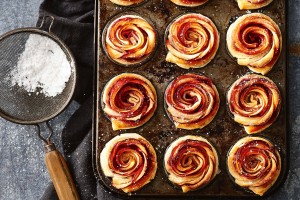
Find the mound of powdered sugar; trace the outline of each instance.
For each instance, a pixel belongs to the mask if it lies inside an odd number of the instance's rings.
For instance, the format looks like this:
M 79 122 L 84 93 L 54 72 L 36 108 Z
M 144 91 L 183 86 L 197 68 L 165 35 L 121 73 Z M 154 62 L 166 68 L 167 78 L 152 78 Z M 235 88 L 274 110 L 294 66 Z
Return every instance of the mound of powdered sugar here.
M 42 93 L 48 97 L 53 97 L 61 94 L 65 87 L 71 75 L 72 70 L 71 65 L 66 56 L 66 55 L 58 44 L 46 36 L 42 36 L 37 34 L 30 34 L 30 35 L 26 42 L 24 51 L 20 55 L 17 64 L 14 69 L 10 73 L 9 78 L 13 86 L 16 85 L 23 88 L 28 92 Z

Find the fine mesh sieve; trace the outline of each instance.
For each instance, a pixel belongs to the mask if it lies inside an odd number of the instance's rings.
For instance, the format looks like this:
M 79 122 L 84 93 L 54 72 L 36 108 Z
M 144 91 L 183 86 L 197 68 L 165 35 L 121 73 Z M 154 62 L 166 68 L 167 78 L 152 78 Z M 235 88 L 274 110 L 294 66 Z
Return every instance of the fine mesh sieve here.
M 46 152 L 45 157 L 46 164 L 59 199 L 64 200 L 78 200 L 79 196 L 66 163 L 63 157 L 56 149 L 53 143 L 51 143 L 51 138 L 53 131 L 48 121 L 59 114 L 69 103 L 72 98 L 75 89 L 76 79 L 76 71 L 74 59 L 70 51 L 62 41 L 51 32 L 51 27 L 54 21 L 54 17 L 49 16 L 52 20 L 49 27 L 49 32 L 43 31 L 38 28 L 24 28 L 11 31 L 0 37 L 0 116 L 10 121 L 21 124 L 36 125 L 38 135 L 45 143 Z M 69 65 L 71 73 L 69 79 L 65 82 L 65 86 L 61 93 L 59 91 L 53 95 L 46 94 L 42 89 L 43 85 L 35 83 L 36 87 L 32 90 L 27 88 L 21 84 L 15 84 L 13 81 L 14 74 L 18 66 L 30 66 L 30 68 L 24 68 L 25 70 L 40 67 L 44 69 L 42 64 L 39 65 L 31 60 L 32 55 L 36 55 L 39 49 L 40 45 L 44 40 L 56 44 L 57 49 L 53 50 L 49 46 L 44 45 L 44 49 L 48 53 L 53 53 L 53 56 L 48 56 L 50 54 L 45 54 L 45 58 L 37 57 L 47 62 L 47 56 L 52 60 L 57 50 L 62 55 L 61 59 L 56 62 L 67 61 Z M 25 57 L 19 64 L 20 57 L 26 50 L 26 44 L 29 38 L 40 38 L 34 41 L 36 45 L 26 54 L 30 58 Z M 46 139 L 41 135 L 39 123 L 46 122 L 50 132 Z M 34 82 L 31 78 L 25 75 L 26 84 L 30 81 Z M 51 65 L 51 67 L 61 68 L 60 62 L 58 65 Z M 58 79 L 49 83 L 51 88 Z M 40 27 L 44 26 L 45 16 Z M 34 70 L 36 77 L 41 75 Z M 57 72 L 61 72 L 54 69 L 50 69 Z M 57 74 L 52 74 L 52 76 L 57 76 Z M 38 72 L 44 72 L 42 69 Z
M 62 42 L 55 36 L 47 32 L 42 31 L 38 29 L 33 29 L 28 28 L 24 29 L 17 29 L 6 34 L 0 38 L 0 61 L 0 89 L 1 93 L 0 98 L 0 115 L 4 118 L 16 123 L 27 124 L 35 124 L 49 120 L 59 114 L 67 105 L 72 97 L 74 91 L 76 79 L 76 73 L 74 59 L 70 52 Z M 62 93 L 54 97 L 49 97 L 42 93 L 30 93 L 20 86 L 16 85 L 12 85 L 10 78 L 11 71 L 16 68 L 18 60 L 24 50 L 27 39 L 28 40 L 29 36 L 35 34 L 45 37 L 45 39 L 50 39 L 56 42 L 61 48 L 65 54 L 71 67 L 71 75 Z

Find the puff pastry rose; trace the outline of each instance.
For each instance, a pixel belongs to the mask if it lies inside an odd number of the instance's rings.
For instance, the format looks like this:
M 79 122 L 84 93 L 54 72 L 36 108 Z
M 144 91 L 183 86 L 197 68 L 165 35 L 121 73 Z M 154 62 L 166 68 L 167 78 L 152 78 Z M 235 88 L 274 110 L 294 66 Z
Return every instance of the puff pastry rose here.
M 170 0 L 177 5 L 181 6 L 190 7 L 194 7 L 199 6 L 207 2 L 209 0 Z
M 282 37 L 281 32 L 277 24 L 269 17 L 261 13 L 255 13 L 251 14 L 247 14 L 240 17 L 232 24 L 230 26 L 227 33 L 227 46 L 229 51 L 232 56 L 236 58 L 239 65 L 246 66 L 254 72 L 264 74 L 268 73 L 273 67 L 278 59 L 280 55 L 282 47 Z
M 102 151 L 100 155 L 100 162 L 102 170 L 105 176 L 112 178 L 112 186 L 118 189 L 122 189 L 125 193 L 129 193 L 138 190 L 151 181 L 155 176 L 157 168 L 157 160 L 155 151 L 151 144 L 144 138 L 138 134 L 134 133 L 126 133 L 115 137 L 106 144 Z
M 266 6 L 270 4 L 273 0 L 237 0 L 238 5 L 241 10 L 258 9 Z
M 166 45 L 168 52 L 166 59 L 166 61 L 177 64 L 180 67 L 188 69 L 191 68 L 199 68 L 203 67 L 209 63 L 214 57 L 218 49 L 219 45 L 219 33 L 216 27 L 212 21 L 208 18 L 200 14 L 194 13 L 189 13 L 191 14 L 186 14 L 179 17 L 173 22 L 170 25 L 168 29 L 166 41 Z
M 135 128 L 140 126 L 146 123 L 153 115 L 156 109 L 157 105 L 157 96 L 156 91 L 154 87 L 151 82 L 142 76 L 137 74 L 129 73 L 123 73 L 111 79 L 106 85 L 103 91 L 102 96 L 102 103 L 103 109 L 105 113 L 110 119 L 112 123 L 113 130 L 128 129 Z
M 156 41 L 157 37 L 156 32 L 151 24 L 141 17 L 134 15 L 126 15 L 116 19 L 111 23 L 107 29 L 105 39 L 105 46 L 106 52 L 111 59 L 117 63 L 123 65 L 130 65 L 143 63 L 153 53 L 156 46 Z
M 136 5 L 144 1 L 145 0 L 109 0 L 112 2 L 118 5 L 125 6 L 129 6 Z
M 227 163 L 228 168 L 229 172 L 234 179 L 236 183 L 242 187 L 248 188 L 256 194 L 262 196 L 276 181 L 280 173 L 281 169 L 281 159 L 279 154 L 277 150 L 273 144 L 269 141 L 265 139 L 258 137 L 248 137 L 243 138 L 236 143 L 231 149 L 228 154 Z
M 211 79 L 203 75 L 191 74 L 186 74 L 178 77 L 170 83 L 166 90 L 165 95 L 165 99 L 167 107 L 167 112 L 177 128 L 188 129 L 190 130 L 195 129 L 202 128 L 209 124 L 213 119 L 217 113 L 219 108 L 220 101 L 218 92 L 216 88 Z
M 280 93 L 277 87 L 273 81 L 266 77 L 261 75 L 251 74 L 242 77 L 232 84 L 227 94 L 227 100 L 230 112 L 233 114 L 234 120 L 244 126 L 245 130 L 249 134 L 257 133 L 262 131 L 271 125 L 276 119 L 280 111 L 281 100 Z
M 164 158 L 164 163 L 165 169 L 168 174 L 168 179 L 176 185 L 180 186 L 183 192 L 187 192 L 193 190 L 203 187 L 210 183 L 219 172 L 219 165 L 218 154 L 214 148 L 205 138 L 198 136 L 186 135 L 188 136 L 181 137 L 176 140 L 170 145 L 166 151 Z

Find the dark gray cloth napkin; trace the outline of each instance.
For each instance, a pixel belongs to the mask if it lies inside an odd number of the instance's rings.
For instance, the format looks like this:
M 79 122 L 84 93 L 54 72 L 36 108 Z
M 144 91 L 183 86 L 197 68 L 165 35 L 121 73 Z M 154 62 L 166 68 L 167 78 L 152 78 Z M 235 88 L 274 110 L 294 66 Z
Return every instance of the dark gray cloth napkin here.
M 91 132 L 92 122 L 92 107 L 93 67 L 94 61 L 93 57 L 94 25 L 94 21 L 93 17 L 94 11 L 94 0 L 44 0 L 40 7 L 39 18 L 37 25 L 39 26 L 44 16 L 54 16 L 55 20 L 51 28 L 51 32 L 58 36 L 71 50 L 75 58 L 77 65 L 77 70 L 78 76 L 74 99 L 82 105 L 80 107 L 68 121 L 63 131 L 62 138 L 63 152 L 80 195 L 81 199 L 108 199 L 104 196 L 108 195 L 103 190 L 99 189 L 97 195 L 97 186 L 92 167 L 92 136 Z M 47 200 L 58 199 L 52 183 L 51 182 L 41 198 Z M 48 30 L 51 22 L 50 18 L 46 17 L 43 29 Z

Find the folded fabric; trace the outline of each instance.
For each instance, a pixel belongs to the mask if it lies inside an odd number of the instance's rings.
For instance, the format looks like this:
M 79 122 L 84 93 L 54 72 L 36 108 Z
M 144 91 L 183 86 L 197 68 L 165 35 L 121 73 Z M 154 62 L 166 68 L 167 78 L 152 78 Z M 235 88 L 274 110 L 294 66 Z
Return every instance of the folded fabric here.
M 44 16 L 53 16 L 55 19 L 51 28 L 51 32 L 60 38 L 69 47 L 75 58 L 77 66 L 77 81 L 74 99 L 81 104 L 80 108 L 74 113 L 67 123 L 62 134 L 62 138 L 63 152 L 80 195 L 81 199 L 98 199 L 97 194 L 97 186 L 92 167 L 92 135 L 91 131 L 92 123 L 92 111 L 93 101 L 92 97 L 93 77 L 93 70 L 94 58 L 93 60 L 94 21 L 93 17 L 94 11 L 94 0 L 44 0 L 40 7 L 39 18 L 37 26 L 41 24 Z M 58 199 L 52 183 L 51 182 L 43 195 L 41 199 L 48 200 Z M 45 17 L 45 22 L 43 26 L 43 30 L 48 30 L 51 22 L 51 18 Z M 99 199 L 102 199 L 104 191 L 100 189 Z

